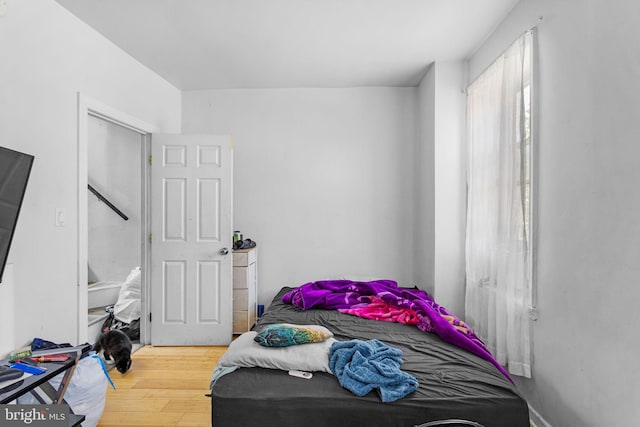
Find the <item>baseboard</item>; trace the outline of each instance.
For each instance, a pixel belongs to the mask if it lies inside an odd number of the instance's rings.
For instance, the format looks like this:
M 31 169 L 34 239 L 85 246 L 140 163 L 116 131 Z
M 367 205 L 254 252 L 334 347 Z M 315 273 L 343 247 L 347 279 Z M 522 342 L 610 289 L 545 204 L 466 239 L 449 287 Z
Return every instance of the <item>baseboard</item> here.
M 552 427 L 551 424 L 546 421 L 533 407 L 529 405 L 530 421 L 531 427 Z

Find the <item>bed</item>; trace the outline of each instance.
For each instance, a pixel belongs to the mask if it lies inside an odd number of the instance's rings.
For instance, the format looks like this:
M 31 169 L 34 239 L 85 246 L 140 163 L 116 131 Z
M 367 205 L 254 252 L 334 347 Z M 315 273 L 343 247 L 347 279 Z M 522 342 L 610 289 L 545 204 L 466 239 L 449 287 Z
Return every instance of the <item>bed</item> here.
M 248 365 L 220 374 L 220 364 L 215 369 L 211 392 L 212 425 L 216 427 L 261 425 L 268 426 L 414 426 L 438 420 L 458 419 L 472 421 L 484 426 L 529 427 L 528 405 L 516 387 L 493 363 L 445 341 L 435 334 L 424 332 L 413 325 L 373 320 L 355 316 L 334 310 L 311 308 L 306 310 L 284 302 L 282 297 L 297 289 L 284 287 L 277 295 L 249 334 L 255 334 L 270 325 L 285 323 L 299 325 L 319 325 L 331 330 L 336 341 L 365 340 L 376 340 L 402 351 L 402 370 L 417 379 L 419 385 L 416 390 L 400 399 L 390 402 L 382 402 L 379 394 L 373 391 L 360 398 L 342 386 L 331 372 L 315 371 L 311 379 L 303 379 L 292 376 L 285 370 Z M 320 344 L 304 344 L 295 348 L 306 349 Z M 240 336 L 236 341 L 247 338 Z

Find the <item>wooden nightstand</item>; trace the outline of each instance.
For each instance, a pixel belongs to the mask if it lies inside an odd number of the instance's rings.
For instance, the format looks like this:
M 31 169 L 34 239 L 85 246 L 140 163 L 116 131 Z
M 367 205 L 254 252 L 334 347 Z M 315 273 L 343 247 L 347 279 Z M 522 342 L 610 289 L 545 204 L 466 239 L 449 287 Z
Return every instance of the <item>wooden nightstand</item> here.
M 251 248 L 249 249 L 238 249 L 233 251 L 233 334 L 239 334 L 249 331 L 256 321 L 257 302 L 256 304 L 257 292 L 257 248 Z

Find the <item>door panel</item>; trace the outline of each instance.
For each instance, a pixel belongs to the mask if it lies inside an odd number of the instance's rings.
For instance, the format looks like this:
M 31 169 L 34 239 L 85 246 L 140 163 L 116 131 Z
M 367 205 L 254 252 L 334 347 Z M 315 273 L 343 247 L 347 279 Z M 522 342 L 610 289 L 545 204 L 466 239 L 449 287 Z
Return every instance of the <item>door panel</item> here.
M 186 193 L 186 179 L 176 179 L 166 178 L 162 181 L 163 189 L 163 193 L 161 196 L 165 202 L 162 207 L 162 213 L 164 222 L 162 229 L 163 233 L 161 238 L 165 242 L 171 241 L 178 242 L 186 242 L 186 204 L 187 200 Z
M 152 345 L 225 345 L 231 341 L 232 333 L 232 206 L 232 163 L 231 140 L 229 136 L 202 135 L 176 135 L 154 134 L 152 141 L 153 164 L 151 168 L 152 182 L 152 195 L 151 296 L 152 318 L 151 329 Z
M 197 227 L 198 233 L 197 238 L 199 242 L 214 242 L 221 240 L 220 229 L 221 225 L 220 223 L 219 208 L 221 201 L 221 197 L 220 190 L 221 184 L 219 179 L 199 179 L 197 184 L 198 186 L 198 206 Z

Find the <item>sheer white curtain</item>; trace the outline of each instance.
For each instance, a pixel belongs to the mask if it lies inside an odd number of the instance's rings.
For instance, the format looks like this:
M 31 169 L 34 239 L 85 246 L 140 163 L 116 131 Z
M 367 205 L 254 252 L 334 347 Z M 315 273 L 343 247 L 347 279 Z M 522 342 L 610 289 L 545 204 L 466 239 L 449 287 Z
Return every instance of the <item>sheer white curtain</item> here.
M 529 308 L 531 304 L 530 185 L 530 99 L 533 33 L 529 30 L 511 46 L 476 80 L 468 88 L 467 108 L 468 186 L 466 245 L 466 320 L 489 348 L 497 359 L 511 374 L 531 377 L 530 361 Z

